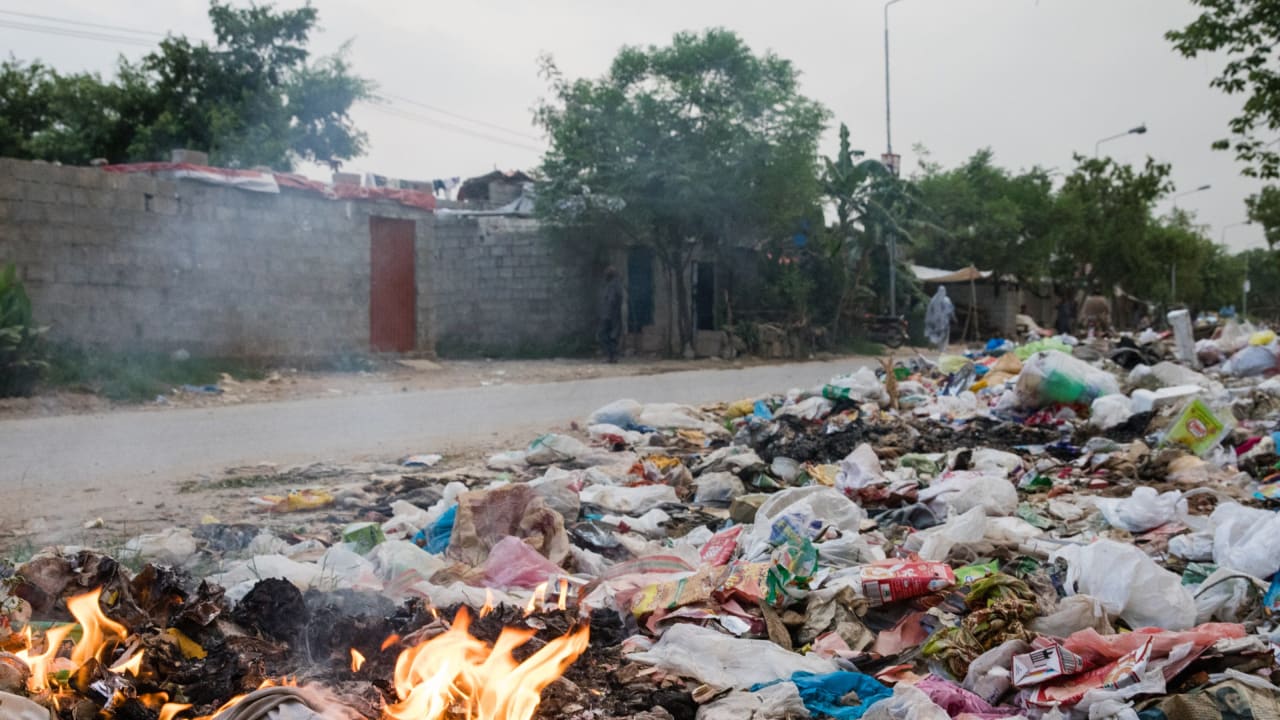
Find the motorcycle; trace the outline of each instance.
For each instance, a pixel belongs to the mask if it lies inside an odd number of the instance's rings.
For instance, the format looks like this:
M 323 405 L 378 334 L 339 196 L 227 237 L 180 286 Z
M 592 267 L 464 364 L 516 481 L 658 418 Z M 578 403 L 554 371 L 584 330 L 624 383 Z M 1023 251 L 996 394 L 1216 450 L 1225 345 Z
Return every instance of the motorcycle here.
M 909 336 L 908 325 L 905 316 L 864 314 L 861 319 L 863 332 L 867 339 L 895 349 L 902 346 Z

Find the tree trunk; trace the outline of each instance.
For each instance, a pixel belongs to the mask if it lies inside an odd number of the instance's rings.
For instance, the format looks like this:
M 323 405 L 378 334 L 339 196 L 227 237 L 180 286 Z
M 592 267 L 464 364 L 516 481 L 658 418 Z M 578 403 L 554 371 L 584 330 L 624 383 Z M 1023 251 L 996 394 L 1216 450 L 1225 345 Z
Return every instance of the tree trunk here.
M 691 258 L 683 258 L 675 272 L 675 288 L 680 348 L 681 354 L 693 345 L 692 311 L 686 274 Z

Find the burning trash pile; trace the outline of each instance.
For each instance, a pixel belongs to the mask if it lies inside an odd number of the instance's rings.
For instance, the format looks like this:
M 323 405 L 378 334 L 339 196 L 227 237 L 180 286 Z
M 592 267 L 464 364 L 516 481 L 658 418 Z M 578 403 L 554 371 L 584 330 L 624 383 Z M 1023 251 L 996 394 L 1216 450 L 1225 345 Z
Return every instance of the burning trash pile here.
M 1237 372 L 1240 363 L 1201 371 L 1196 351 L 1180 360 L 1178 338 L 1142 337 L 1117 344 L 1048 339 L 1020 346 L 995 340 L 984 351 L 859 369 L 819 387 L 701 408 L 620 400 L 595 412 L 582 427 L 538 437 L 526 449 L 495 454 L 481 467 L 455 467 L 417 455 L 395 475 L 377 474 L 359 489 L 308 487 L 266 502 L 279 512 L 310 513 L 325 532 L 275 534 L 253 526 L 210 524 L 136 539 L 125 546 L 148 563 L 135 573 L 91 549 L 50 548 L 14 569 L 4 585 L 0 650 L 0 717 L 165 720 L 331 717 L 406 720 L 469 718 L 804 718 L 931 720 L 938 718 L 1280 718 L 1280 456 L 1280 389 L 1272 346 L 1251 341 L 1218 359 L 1233 363 L 1245 346 L 1266 348 L 1272 362 L 1265 373 Z

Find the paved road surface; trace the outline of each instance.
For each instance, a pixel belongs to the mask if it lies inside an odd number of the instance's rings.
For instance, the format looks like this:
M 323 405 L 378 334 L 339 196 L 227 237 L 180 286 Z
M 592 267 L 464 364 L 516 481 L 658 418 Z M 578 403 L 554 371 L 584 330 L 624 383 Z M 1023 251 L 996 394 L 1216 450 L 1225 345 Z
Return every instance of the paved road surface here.
M 202 473 L 215 474 L 228 467 L 268 461 L 283 464 L 317 461 L 390 460 L 406 454 L 452 447 L 475 447 L 583 419 L 597 407 L 624 396 L 647 402 L 698 403 L 737 399 L 754 394 L 809 386 L 873 360 L 848 360 L 599 379 L 544 384 L 474 387 L 380 395 L 326 398 L 203 409 L 116 412 L 105 414 L 0 421 L 0 528 L 31 518 L 37 505 L 57 516 L 57 504 L 63 501 L 103 512 L 172 494 L 175 483 Z M 94 492 L 93 498 L 70 500 L 84 492 Z

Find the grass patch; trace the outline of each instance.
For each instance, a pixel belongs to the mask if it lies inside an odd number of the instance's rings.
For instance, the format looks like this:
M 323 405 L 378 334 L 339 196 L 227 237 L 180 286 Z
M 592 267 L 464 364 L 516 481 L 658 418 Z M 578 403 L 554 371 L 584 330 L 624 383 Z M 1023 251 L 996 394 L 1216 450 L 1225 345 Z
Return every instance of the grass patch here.
M 185 481 L 178 486 L 178 492 L 182 494 L 216 490 L 252 488 L 288 484 L 296 480 L 296 477 L 288 474 L 254 474 L 256 475 L 234 476 L 211 481 L 201 481 L 193 480 Z
M 841 340 L 837 346 L 838 351 L 844 354 L 849 354 L 875 356 L 880 356 L 885 354 L 885 346 L 867 339 L 855 337 Z
M 118 353 L 67 345 L 55 345 L 51 350 L 48 369 L 43 382 L 46 387 L 89 391 L 118 402 L 145 402 L 183 385 L 203 386 L 217 383 L 223 372 L 238 380 L 263 379 L 267 368 L 259 361 L 224 358 L 191 358 L 177 361 L 167 354 L 146 352 Z

